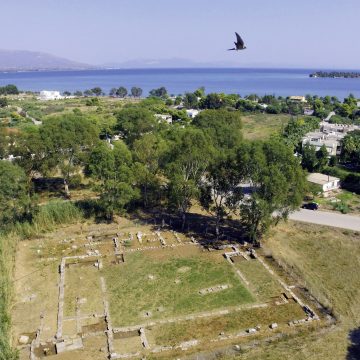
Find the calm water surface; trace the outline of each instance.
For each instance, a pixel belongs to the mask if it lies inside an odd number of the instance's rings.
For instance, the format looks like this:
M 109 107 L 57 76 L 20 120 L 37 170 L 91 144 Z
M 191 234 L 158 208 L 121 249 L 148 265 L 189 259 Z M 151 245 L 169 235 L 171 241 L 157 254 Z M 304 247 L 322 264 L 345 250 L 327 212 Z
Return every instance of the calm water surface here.
M 8 84 L 16 84 L 19 89 L 34 91 L 49 90 L 70 91 L 83 90 L 98 86 L 107 92 L 114 87 L 124 86 L 129 89 L 133 86 L 137 86 L 143 89 L 143 95 L 147 95 L 150 90 L 164 85 L 170 94 L 179 94 L 188 91 L 193 91 L 201 86 L 205 87 L 207 93 L 212 92 L 237 93 L 242 96 L 252 93 L 261 95 L 270 94 L 286 96 L 291 95 L 301 95 L 310 94 L 322 96 L 329 95 L 344 98 L 351 93 L 360 98 L 360 79 L 350 79 L 310 78 L 308 74 L 319 69 L 241 69 L 229 68 L 225 69 L 132 69 L 69 71 L 49 71 L 6 73 L 0 73 L 0 86 Z

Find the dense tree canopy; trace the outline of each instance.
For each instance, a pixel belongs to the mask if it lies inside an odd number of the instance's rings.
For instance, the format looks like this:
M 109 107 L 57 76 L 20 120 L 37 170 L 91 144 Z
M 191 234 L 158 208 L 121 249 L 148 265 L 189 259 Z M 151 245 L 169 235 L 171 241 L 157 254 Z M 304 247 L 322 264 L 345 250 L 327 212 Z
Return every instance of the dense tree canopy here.
M 128 144 L 132 144 L 136 139 L 138 139 L 145 134 L 155 130 L 158 123 L 152 112 L 144 108 L 136 107 L 129 107 L 121 110 L 117 115 L 117 129 L 123 133 Z
M 6 161 L 0 161 L 0 206 L 1 210 L 0 215 L 0 228 L 14 221 L 21 219 L 28 210 L 30 203 L 30 198 L 28 193 L 29 189 L 26 176 L 23 170 L 18 166 Z
M 15 95 L 19 94 L 19 90 L 18 89 L 15 85 L 11 84 L 8 85 L 0 87 L 0 95 Z
M 341 153 L 342 158 L 346 161 L 350 161 L 357 165 L 360 165 L 360 130 L 357 130 L 350 132 L 344 137 L 342 147 L 342 155 Z
M 141 96 L 143 92 L 143 90 L 139 87 L 132 87 L 131 90 L 131 95 L 134 97 L 141 97 Z
M 253 242 L 259 242 L 263 235 L 272 224 L 276 224 L 281 219 L 286 219 L 291 211 L 295 209 L 300 205 L 303 198 L 305 187 L 305 176 L 302 169 L 293 153 L 291 149 L 280 140 L 274 139 L 267 142 L 251 144 L 249 150 L 250 155 L 253 165 L 249 168 L 248 177 L 253 187 L 253 191 L 251 195 L 240 204 L 240 213 L 241 219 L 247 228 L 249 237 Z
M 204 110 L 196 116 L 192 123 L 196 127 L 204 131 L 212 140 L 215 146 L 220 149 L 231 149 L 239 145 L 242 139 L 242 126 L 241 117 L 238 112 L 223 110 Z
M 43 162 L 50 168 L 58 167 L 61 172 L 63 177 L 68 181 L 71 174 L 75 171 L 77 167 L 83 163 L 84 157 L 92 146 L 98 141 L 99 130 L 94 123 L 82 115 L 70 114 L 56 116 L 48 119 L 40 129 L 40 136 L 46 148 L 46 153 Z

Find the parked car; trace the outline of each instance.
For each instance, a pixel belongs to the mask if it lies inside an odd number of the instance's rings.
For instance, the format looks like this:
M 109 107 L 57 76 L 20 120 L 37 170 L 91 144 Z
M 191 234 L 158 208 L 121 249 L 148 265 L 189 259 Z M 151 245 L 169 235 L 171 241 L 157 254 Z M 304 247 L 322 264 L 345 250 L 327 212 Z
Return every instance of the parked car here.
M 319 204 L 315 202 L 309 202 L 311 203 L 306 203 L 301 206 L 304 209 L 314 210 L 318 210 L 319 206 Z

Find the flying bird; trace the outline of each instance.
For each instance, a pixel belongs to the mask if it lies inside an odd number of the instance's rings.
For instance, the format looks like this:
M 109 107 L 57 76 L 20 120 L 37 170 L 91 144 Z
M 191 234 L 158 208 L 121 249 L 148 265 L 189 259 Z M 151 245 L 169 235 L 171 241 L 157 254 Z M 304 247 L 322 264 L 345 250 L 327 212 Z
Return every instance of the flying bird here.
M 237 51 L 246 49 L 246 47 L 243 40 L 240 35 L 236 32 L 235 31 L 237 41 L 235 43 L 234 41 L 235 47 L 235 48 L 228 49 L 228 51 L 232 50 L 236 50 Z

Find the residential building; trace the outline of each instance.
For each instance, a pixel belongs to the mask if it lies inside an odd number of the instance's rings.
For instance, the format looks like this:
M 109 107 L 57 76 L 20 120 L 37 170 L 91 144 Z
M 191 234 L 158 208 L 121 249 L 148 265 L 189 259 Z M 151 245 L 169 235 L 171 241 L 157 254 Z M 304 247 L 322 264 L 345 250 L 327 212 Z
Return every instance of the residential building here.
M 314 114 L 314 110 L 309 108 L 305 108 L 304 111 L 304 115 L 308 116 L 312 116 Z
M 331 191 L 340 188 L 340 179 L 336 177 L 331 176 L 319 173 L 312 173 L 308 175 L 307 180 L 310 182 L 321 186 L 323 192 Z
M 160 121 L 167 122 L 168 124 L 172 124 L 172 116 L 168 114 L 157 114 L 153 115 L 158 119 L 159 119 L 159 123 Z
M 360 130 L 360 126 L 359 125 L 339 124 L 332 124 L 324 122 L 320 122 L 320 131 L 327 134 L 335 134 L 341 137 L 341 138 L 345 136 L 348 132 L 356 130 Z
M 332 124 L 328 123 L 324 121 L 320 123 L 320 129 L 317 131 L 308 133 L 303 137 L 302 142 L 303 145 L 308 144 L 314 146 L 318 151 L 324 144 L 329 154 L 329 156 L 338 155 L 341 153 L 341 146 L 342 140 L 346 135 L 349 131 L 360 130 L 360 125 Z
M 306 96 L 290 96 L 289 99 L 290 101 L 302 103 L 306 103 L 307 101 L 305 97 Z
M 187 116 L 192 119 L 199 114 L 200 110 L 194 109 L 187 109 L 186 112 Z
M 40 92 L 40 95 L 39 100 L 53 100 L 62 99 L 63 97 L 60 93 L 59 91 L 50 91 L 44 90 Z
M 320 149 L 324 144 L 328 152 L 329 156 L 338 155 L 340 154 L 341 150 L 341 141 L 342 137 L 339 137 L 335 135 L 329 135 L 320 131 L 316 132 L 312 132 L 307 134 L 306 135 L 302 140 L 302 145 L 308 144 L 315 147 L 316 151 Z

